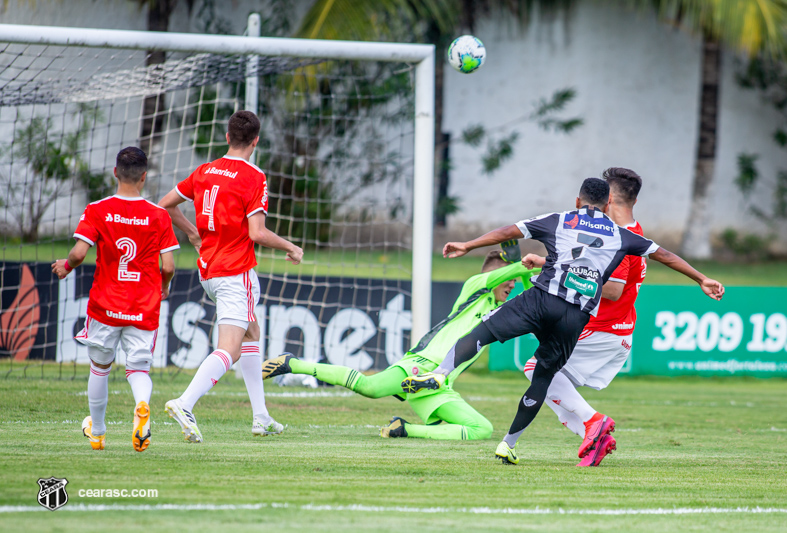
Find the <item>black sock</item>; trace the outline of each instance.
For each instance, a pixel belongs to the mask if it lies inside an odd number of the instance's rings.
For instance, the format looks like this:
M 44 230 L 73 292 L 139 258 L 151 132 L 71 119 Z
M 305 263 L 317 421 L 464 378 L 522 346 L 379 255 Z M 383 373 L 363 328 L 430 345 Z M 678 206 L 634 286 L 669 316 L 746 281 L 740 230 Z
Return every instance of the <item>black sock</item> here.
M 536 416 L 546 398 L 547 392 L 555 373 L 553 370 L 544 368 L 540 363 L 537 363 L 533 373 L 533 378 L 530 386 L 525 393 L 519 403 L 519 407 L 508 433 L 503 440 L 510 446 L 508 447 L 513 448 L 522 432 L 526 429 Z

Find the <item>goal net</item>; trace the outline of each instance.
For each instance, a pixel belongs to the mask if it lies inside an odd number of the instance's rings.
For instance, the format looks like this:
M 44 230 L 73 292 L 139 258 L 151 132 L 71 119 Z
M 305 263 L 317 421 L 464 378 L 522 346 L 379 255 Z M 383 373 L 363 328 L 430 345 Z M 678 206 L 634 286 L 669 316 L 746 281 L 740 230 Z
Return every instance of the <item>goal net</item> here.
M 62 281 L 51 273 L 50 262 L 65 257 L 73 244 L 72 233 L 86 204 L 114 193 L 113 167 L 117 151 L 132 144 L 147 152 L 150 170 L 143 195 L 154 203 L 199 165 L 224 155 L 227 118 L 237 110 L 247 108 L 259 114 L 263 128 L 252 161 L 267 173 L 269 197 L 268 228 L 305 248 L 304 263 L 292 267 L 281 252 L 257 248 L 261 295 L 256 310 L 262 333 L 261 350 L 267 359 L 288 350 L 307 360 L 347 365 L 360 370 L 382 368 L 402 357 L 413 334 L 425 333 L 429 326 L 431 250 L 431 85 L 432 47 L 258 38 L 27 27 L 0 25 L 0 227 L 2 238 L 0 265 L 0 355 L 6 376 L 83 376 L 77 365 L 88 363 L 86 349 L 72 338 L 83 326 L 95 265 L 94 249 L 84 264 Z M 176 254 L 177 271 L 168 300 L 163 301 L 153 366 L 172 372 L 197 367 L 216 345 L 215 309 L 199 283 L 195 251 L 180 234 L 181 249 Z M 193 218 L 193 207 L 183 204 L 187 216 Z M 122 350 L 115 362 L 125 364 Z

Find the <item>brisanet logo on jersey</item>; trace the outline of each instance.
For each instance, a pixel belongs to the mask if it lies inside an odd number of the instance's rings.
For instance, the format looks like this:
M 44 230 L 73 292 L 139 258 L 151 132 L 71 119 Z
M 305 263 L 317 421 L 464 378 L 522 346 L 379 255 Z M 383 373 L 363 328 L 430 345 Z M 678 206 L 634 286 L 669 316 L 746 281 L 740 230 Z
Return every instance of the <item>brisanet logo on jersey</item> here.
M 604 218 L 596 218 L 583 214 L 575 214 L 573 215 L 566 215 L 563 225 L 563 229 L 579 230 L 602 235 L 610 236 L 614 236 L 614 226 L 612 222 Z

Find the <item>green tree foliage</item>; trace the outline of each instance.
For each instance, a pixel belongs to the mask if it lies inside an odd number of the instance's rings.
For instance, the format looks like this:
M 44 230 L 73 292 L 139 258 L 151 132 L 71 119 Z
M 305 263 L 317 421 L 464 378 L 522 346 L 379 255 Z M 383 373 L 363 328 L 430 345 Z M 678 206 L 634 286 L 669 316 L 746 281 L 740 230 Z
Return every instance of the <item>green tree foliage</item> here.
M 90 202 L 104 197 L 109 191 L 109 184 L 103 174 L 91 172 L 89 163 L 80 156 L 85 138 L 94 125 L 101 118 L 97 110 L 81 104 L 72 115 L 78 126 L 71 132 L 59 133 L 54 129 L 50 118 L 33 117 L 27 126 L 17 131 L 10 146 L 2 149 L 10 155 L 12 173 L 8 176 L 0 176 L 0 181 L 7 192 L 0 204 L 13 213 L 18 232 L 24 242 L 36 242 L 39 237 L 39 228 L 45 213 L 58 197 L 75 188 L 86 190 Z M 27 172 L 22 171 L 16 165 L 25 165 Z
M 769 225 L 774 232 L 787 221 L 787 168 L 778 168 L 773 176 L 763 176 L 758 167 L 759 154 L 751 153 L 739 153 L 738 158 L 738 174 L 735 183 L 749 204 L 748 208 L 757 217 Z M 773 141 L 781 150 L 787 156 L 787 63 L 761 56 L 749 60 L 736 78 L 742 87 L 760 92 L 765 100 L 772 105 L 780 121 L 772 134 Z M 766 187 L 770 203 L 757 202 L 753 200 L 753 194 L 758 186 Z

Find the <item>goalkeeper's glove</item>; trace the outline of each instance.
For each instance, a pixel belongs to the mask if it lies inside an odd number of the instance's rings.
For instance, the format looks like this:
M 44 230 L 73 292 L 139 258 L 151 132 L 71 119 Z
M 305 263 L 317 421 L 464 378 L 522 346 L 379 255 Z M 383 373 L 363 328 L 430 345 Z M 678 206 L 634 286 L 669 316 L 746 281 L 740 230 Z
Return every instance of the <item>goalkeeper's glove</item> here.
M 502 250 L 500 254 L 501 259 L 509 263 L 517 263 L 521 261 L 522 257 L 518 239 L 511 239 L 500 244 Z

